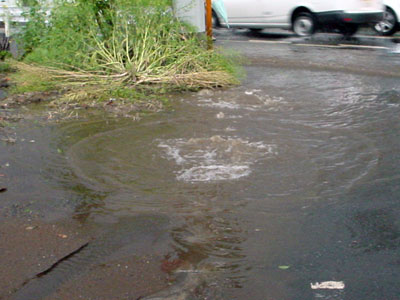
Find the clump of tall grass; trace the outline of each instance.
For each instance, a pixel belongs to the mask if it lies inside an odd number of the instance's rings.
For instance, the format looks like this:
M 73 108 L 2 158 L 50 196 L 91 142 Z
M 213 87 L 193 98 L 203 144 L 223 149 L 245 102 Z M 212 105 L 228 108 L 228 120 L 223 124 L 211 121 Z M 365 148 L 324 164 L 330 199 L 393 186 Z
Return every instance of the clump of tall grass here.
M 112 1 L 108 0 L 66 1 L 55 1 L 49 17 L 44 21 L 43 9 L 36 7 L 39 16 L 35 16 L 35 10 L 31 10 L 32 21 L 21 33 L 22 44 L 27 45 L 24 62 L 35 65 L 34 73 L 50 74 L 52 79 L 57 85 L 66 87 L 93 86 L 104 86 L 114 89 L 120 87 L 138 88 L 160 85 L 168 89 L 192 89 L 225 86 L 236 83 L 234 66 L 232 62 L 217 51 L 208 50 L 205 37 L 200 36 L 188 25 L 180 22 L 174 17 L 168 1 L 158 0 L 146 0 L 130 1 L 126 0 Z M 27 70 L 26 65 L 19 65 Z
M 4 62 L 0 60 L 0 76 L 2 72 L 3 73 L 6 73 L 11 71 L 12 70 L 10 64 L 6 62 Z

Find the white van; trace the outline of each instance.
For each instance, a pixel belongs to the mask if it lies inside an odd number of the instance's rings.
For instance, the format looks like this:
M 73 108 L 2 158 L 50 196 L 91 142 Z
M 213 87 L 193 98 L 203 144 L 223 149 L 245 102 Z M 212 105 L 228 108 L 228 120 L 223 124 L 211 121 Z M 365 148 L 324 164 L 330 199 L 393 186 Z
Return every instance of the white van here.
M 225 7 L 227 12 L 230 27 L 243 28 L 248 28 L 254 30 L 259 30 L 267 28 L 280 28 L 293 30 L 298 36 L 305 36 L 313 34 L 316 30 L 326 26 L 335 26 L 343 32 L 349 35 L 353 34 L 360 25 L 374 24 L 382 20 L 384 8 L 382 0 L 224 0 Z M 215 13 L 214 15 L 216 24 L 226 27 L 228 25 Z

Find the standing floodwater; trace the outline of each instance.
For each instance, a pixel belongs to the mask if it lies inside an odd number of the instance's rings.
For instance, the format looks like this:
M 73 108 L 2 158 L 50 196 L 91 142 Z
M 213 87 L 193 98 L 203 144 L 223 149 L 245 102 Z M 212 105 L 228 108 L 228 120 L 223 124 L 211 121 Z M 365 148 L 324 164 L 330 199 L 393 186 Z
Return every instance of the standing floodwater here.
M 206 91 L 177 97 L 171 111 L 145 118 L 138 123 L 108 124 L 102 121 L 90 123 L 71 122 L 56 129 L 64 137 L 66 161 L 61 163 L 66 172 L 55 172 L 61 166 L 52 159 L 43 174 L 55 187 L 46 192 L 71 188 L 71 182 L 80 182 L 74 187 L 75 201 L 56 206 L 32 196 L 45 213 L 47 205 L 54 211 L 72 207 L 74 216 L 84 224 L 117 224 L 104 240 L 96 241 L 68 264 L 68 270 L 61 274 L 72 277 L 84 266 L 79 263 L 87 258 L 90 248 L 97 256 L 89 260 L 91 264 L 98 263 L 121 249 L 152 249 L 149 245 L 140 247 L 140 240 L 134 240 L 135 232 L 147 232 L 131 226 L 120 228 L 121 220 L 136 220 L 141 215 L 166 221 L 148 234 L 158 241 L 158 231 L 167 245 L 171 262 L 179 262 L 173 272 L 184 275 L 181 281 L 152 299 L 372 299 L 398 299 L 400 228 L 399 219 L 400 175 L 400 94 L 399 77 L 363 76 L 345 72 L 268 67 L 259 64 L 247 68 L 248 77 L 243 86 L 221 91 Z M 355 51 L 354 61 L 365 62 Z M 21 192 L 28 184 L 21 181 Z M 4 200 L 5 205 L 11 201 L 12 195 Z M 46 280 L 52 283 L 50 271 Z
M 110 193 L 101 209 L 114 216 L 150 211 L 166 212 L 177 224 L 171 233 L 178 257 L 188 261 L 192 271 L 209 272 L 210 281 L 217 284 L 211 287 L 223 299 L 241 299 L 250 293 L 253 300 L 271 296 L 292 299 L 293 295 L 303 295 L 301 299 L 309 299 L 317 295 L 344 297 L 342 293 L 367 297 L 359 288 L 372 279 L 360 267 L 365 259 L 383 255 L 380 251 L 366 253 L 363 244 L 374 243 L 376 233 L 367 234 L 377 221 L 371 201 L 379 201 L 379 213 L 388 213 L 381 226 L 392 233 L 393 242 L 382 242 L 382 251 L 396 251 L 398 244 L 398 226 L 389 220 L 395 217 L 396 211 L 384 211 L 392 198 L 385 195 L 390 190 L 378 188 L 379 182 L 384 178 L 385 185 L 395 185 L 398 179 L 398 170 L 393 163 L 399 156 L 393 149 L 400 145 L 397 139 L 400 91 L 393 88 L 397 79 L 385 79 L 378 82 L 375 78 L 341 74 L 318 73 L 307 71 L 283 71 L 269 68 L 268 74 L 261 75 L 261 69 L 252 68 L 250 73 L 259 75 L 258 79 L 245 88 L 198 94 L 181 102 L 174 113 L 158 119 L 96 135 L 82 141 L 70 148 L 68 156 L 76 173 L 94 189 L 102 189 Z M 339 290 L 316 292 L 311 289 L 311 282 L 346 281 L 346 291 Z M 371 196 L 379 191 L 378 200 Z

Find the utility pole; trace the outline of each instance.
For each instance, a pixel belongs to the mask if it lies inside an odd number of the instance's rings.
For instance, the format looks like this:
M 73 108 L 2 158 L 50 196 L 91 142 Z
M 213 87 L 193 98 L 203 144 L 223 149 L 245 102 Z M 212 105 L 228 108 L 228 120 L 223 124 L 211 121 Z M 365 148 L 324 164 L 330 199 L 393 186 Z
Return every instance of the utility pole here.
M 206 0 L 206 25 L 207 43 L 208 49 L 211 50 L 213 49 L 213 42 L 212 38 L 213 34 L 212 27 L 212 0 Z
M 212 28 L 212 0 L 206 0 L 206 32 L 209 39 L 212 39 L 212 33 L 213 35 Z

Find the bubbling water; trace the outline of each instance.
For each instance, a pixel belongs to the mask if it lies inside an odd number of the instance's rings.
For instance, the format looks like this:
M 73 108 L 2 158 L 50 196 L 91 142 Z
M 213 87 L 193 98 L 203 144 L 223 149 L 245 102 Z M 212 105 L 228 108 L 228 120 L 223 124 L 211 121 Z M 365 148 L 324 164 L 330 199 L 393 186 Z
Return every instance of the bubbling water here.
M 174 160 L 181 168 L 176 175 L 177 180 L 189 182 L 201 182 L 227 180 L 232 180 L 247 176 L 251 173 L 251 166 L 259 160 L 272 157 L 277 154 L 276 145 L 268 145 L 261 142 L 251 142 L 238 138 L 233 138 L 217 136 L 209 138 L 192 138 L 187 140 L 181 139 L 174 139 L 159 141 L 158 147 L 164 149 L 165 159 Z

